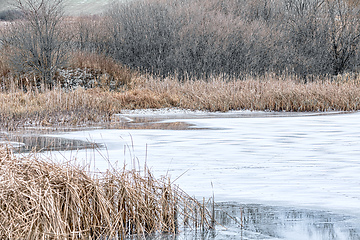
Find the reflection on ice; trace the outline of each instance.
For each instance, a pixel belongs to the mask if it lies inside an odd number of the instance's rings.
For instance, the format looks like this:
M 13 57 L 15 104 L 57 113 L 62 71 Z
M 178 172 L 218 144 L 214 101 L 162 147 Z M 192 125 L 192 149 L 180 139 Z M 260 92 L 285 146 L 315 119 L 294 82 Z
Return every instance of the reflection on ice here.
M 360 226 L 356 224 L 356 220 L 346 216 L 338 215 L 323 211 L 317 211 L 258 205 L 244 205 L 233 203 L 224 203 L 219 207 L 223 210 L 218 210 L 216 218 L 220 223 L 228 228 L 228 230 L 218 231 L 216 239 L 228 239 L 236 235 L 237 239 L 272 239 L 311 240 L 351 240 L 360 239 Z M 235 216 L 239 219 L 242 215 L 243 229 L 240 228 L 238 222 L 228 215 Z M 238 238 L 240 235 L 243 238 Z
M 32 151 L 38 152 L 49 151 L 64 151 L 64 150 L 68 151 L 84 149 L 91 148 L 97 148 L 101 146 L 101 144 L 94 143 L 87 141 L 78 140 L 54 137 L 35 135 L 7 135 L 2 137 L 0 136 L 0 146 L 6 146 L 12 149 L 16 153 L 24 153 Z
M 220 224 L 215 231 L 201 232 L 192 231 L 189 229 L 180 229 L 180 233 L 176 236 L 170 235 L 152 236 L 147 239 L 161 239 L 165 240 L 176 239 L 213 240 L 211 239 L 222 240 L 233 239 L 242 240 L 253 239 L 251 240 L 269 239 L 273 240 L 277 239 L 294 240 L 356 240 L 360 239 L 360 231 L 359 220 L 347 216 L 334 214 L 329 212 L 271 206 L 255 204 L 222 203 L 217 205 L 215 212 L 215 219 Z

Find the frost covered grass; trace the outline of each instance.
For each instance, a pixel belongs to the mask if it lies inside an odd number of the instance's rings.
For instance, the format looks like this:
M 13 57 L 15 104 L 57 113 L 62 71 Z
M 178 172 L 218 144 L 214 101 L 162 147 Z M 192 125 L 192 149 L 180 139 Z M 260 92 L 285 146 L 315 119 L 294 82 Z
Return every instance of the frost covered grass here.
M 19 157 L 14 156 L 9 149 L 0 148 L 0 174 L 1 178 L 0 195 L 0 239 L 94 239 L 100 238 L 123 239 L 127 236 L 135 234 L 141 236 L 148 234 L 164 232 L 169 233 L 176 233 L 181 226 L 204 230 L 214 227 L 210 215 L 204 204 L 197 201 L 172 184 L 168 178 L 155 179 L 147 168 L 144 173 L 134 170 L 114 170 L 109 169 L 106 173 L 92 174 L 75 165 L 67 164 L 52 163 L 50 159 L 42 159 L 34 155 Z
M 117 120 L 113 116 L 125 109 L 164 108 L 178 108 L 194 110 L 214 111 L 245 110 L 306 112 L 307 111 L 354 111 L 360 109 L 360 78 L 353 76 L 340 76 L 336 79 L 319 79 L 305 83 L 297 78 L 289 76 L 277 76 L 269 74 L 262 77 L 246 76 L 243 80 L 219 77 L 213 77 L 207 80 L 195 80 L 189 79 L 180 81 L 175 77 L 160 78 L 153 75 L 146 75 L 134 74 L 127 78 L 127 83 L 115 91 L 111 91 L 107 88 L 97 87 L 89 89 L 79 88 L 72 90 L 60 89 L 24 92 L 15 88 L 11 90 L 0 92 L 0 117 L 1 127 L 8 130 L 15 129 L 21 126 L 45 126 L 74 125 L 78 126 L 99 123 L 110 123 Z

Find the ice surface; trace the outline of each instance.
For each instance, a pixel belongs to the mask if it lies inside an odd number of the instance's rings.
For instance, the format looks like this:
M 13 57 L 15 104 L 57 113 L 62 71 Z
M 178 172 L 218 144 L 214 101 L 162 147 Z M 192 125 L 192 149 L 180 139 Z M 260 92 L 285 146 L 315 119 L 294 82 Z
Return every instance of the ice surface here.
M 108 148 L 99 150 L 80 150 L 76 152 L 52 152 L 58 159 L 76 157 L 80 163 L 91 163 L 91 169 L 105 170 L 111 166 L 123 167 L 124 162 L 130 167 L 133 163 L 132 158 L 136 156 L 141 165 L 145 162 L 152 170 L 155 176 L 168 175 L 183 189 L 190 194 L 199 197 L 210 197 L 214 190 L 216 201 L 233 201 L 245 203 L 260 203 L 272 205 L 327 210 L 344 214 L 360 215 L 360 113 L 323 115 L 311 114 L 254 114 L 249 117 L 241 117 L 243 113 L 237 111 L 238 116 L 205 114 L 195 113 L 181 112 L 178 120 L 173 112 L 171 117 L 160 116 L 163 122 L 186 122 L 196 126 L 191 130 L 97 130 L 63 133 L 60 137 L 82 140 L 88 140 L 105 144 Z M 131 119 L 132 114 L 142 114 L 129 112 L 124 114 Z

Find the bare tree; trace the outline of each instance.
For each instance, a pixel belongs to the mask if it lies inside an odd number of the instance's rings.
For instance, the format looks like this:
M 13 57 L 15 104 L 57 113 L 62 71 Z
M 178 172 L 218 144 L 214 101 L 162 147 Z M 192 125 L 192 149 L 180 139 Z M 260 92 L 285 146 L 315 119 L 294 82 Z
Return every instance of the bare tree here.
M 24 20 L 13 24 L 11 28 L 6 42 L 13 50 L 12 62 L 16 71 L 21 73 L 32 71 L 41 78 L 50 88 L 54 85 L 53 78 L 55 71 L 65 63 L 66 57 L 66 48 L 64 39 L 61 39 L 62 33 L 63 5 L 64 0 L 16 0 L 16 7 L 24 14 Z
M 344 2 L 340 0 L 334 1 L 327 1 L 328 8 L 329 22 L 328 26 L 330 39 L 330 46 L 329 51 L 331 58 L 331 65 L 333 69 L 333 75 L 341 74 L 348 66 L 356 53 L 360 40 L 360 33 L 359 29 L 360 25 L 360 21 L 358 15 L 359 11 L 350 6 Z

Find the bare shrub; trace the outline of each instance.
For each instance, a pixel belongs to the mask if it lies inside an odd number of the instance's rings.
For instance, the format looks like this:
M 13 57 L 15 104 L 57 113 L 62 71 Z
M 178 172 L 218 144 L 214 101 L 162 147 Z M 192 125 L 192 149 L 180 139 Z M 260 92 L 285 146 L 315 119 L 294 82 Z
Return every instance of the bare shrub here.
M 112 29 L 111 33 L 114 45 L 112 56 L 119 61 L 133 68 L 139 68 L 151 72 L 158 73 L 164 76 L 175 73 L 181 76 L 188 74 L 197 76 L 208 75 L 221 72 L 232 73 L 241 71 L 244 57 L 243 46 L 240 26 L 244 22 L 227 15 L 205 10 L 201 1 L 185 1 L 180 5 L 170 1 L 135 1 L 130 3 L 114 5 L 108 13 Z
M 331 74 L 335 75 L 340 74 L 347 70 L 350 71 L 356 71 L 358 65 L 355 61 L 357 48 L 360 34 L 358 27 L 360 23 L 354 11 L 342 1 L 287 1 L 287 5 L 289 24 L 290 28 L 288 34 L 290 40 L 293 46 L 295 59 L 291 62 L 295 72 L 303 76 L 310 74 Z
M 332 1 L 334 2 L 328 1 L 327 4 L 327 9 L 328 13 L 329 23 L 330 50 L 329 50 L 331 58 L 332 73 L 335 75 L 343 73 L 347 69 L 351 68 L 351 64 L 356 66 L 357 64 L 354 60 L 358 47 L 360 40 L 360 21 L 358 16 L 359 10 L 352 9 L 351 5 L 347 5 L 344 1 Z
M 74 48 L 84 52 L 85 51 L 96 53 L 105 54 L 109 55 L 112 51 L 113 44 L 110 40 L 110 30 L 108 24 L 108 22 L 106 18 L 102 16 L 95 15 L 93 16 L 83 16 L 77 17 L 73 19 L 74 23 L 73 36 L 72 43 L 75 45 Z
M 112 24 L 111 33 L 113 44 L 113 57 L 119 61 L 133 68 L 141 68 L 150 71 L 164 73 L 168 73 L 172 71 L 171 55 L 175 48 L 175 38 L 179 29 L 178 25 L 181 21 L 173 15 L 169 6 L 160 2 L 136 1 L 123 3 L 113 6 L 111 11 L 109 11 L 110 20 Z
M 60 39 L 60 36 L 64 37 L 63 29 L 60 28 L 63 15 L 63 0 L 53 0 L 49 1 L 41 0 L 17 0 L 17 8 L 24 14 L 24 20 L 13 23 L 8 30 L 5 37 L 5 44 L 12 49 L 12 55 L 11 59 L 14 70 L 18 73 L 34 72 L 50 87 L 54 86 L 53 78 L 55 71 L 66 62 L 66 42 L 64 38 Z
M 359 44 L 360 26 L 356 4 L 350 1 L 305 0 L 261 1 L 230 0 L 184 1 L 180 4 L 172 0 L 138 0 L 114 4 L 104 15 L 68 18 L 64 20 L 59 12 L 59 17 L 48 18 L 55 22 L 54 31 L 60 31 L 59 37 L 45 38 L 51 42 L 46 43 L 38 37 L 29 20 L 11 24 L 11 29 L 7 43 L 12 46 L 14 68 L 19 72 L 35 71 L 43 80 L 52 79 L 55 68 L 61 67 L 65 59 L 65 44 L 73 51 L 88 52 L 91 56 L 102 55 L 113 58 L 116 62 L 132 69 L 155 73 L 164 77 L 173 74 L 184 80 L 188 75 L 200 78 L 223 74 L 225 76 L 262 75 L 268 72 L 273 72 L 280 75 L 284 73 L 294 74 L 306 79 L 310 76 L 341 74 L 345 72 L 357 72 L 360 58 Z M 50 67 L 50 60 L 42 61 L 49 55 L 54 56 Z M 50 54 L 37 54 L 45 51 L 45 49 L 54 51 Z M 31 31 L 21 31 L 26 27 L 25 23 L 29 24 Z M 39 0 L 17 0 L 34 2 Z M 33 44 L 34 40 L 43 44 Z M 72 44 L 67 44 L 70 37 Z M 46 80 L 48 85 L 53 81 Z
M 188 74 L 199 78 L 209 76 L 213 74 L 229 74 L 238 73 L 244 70 L 244 66 L 246 59 L 246 52 L 243 35 L 243 21 L 236 19 L 231 19 L 231 17 L 220 14 L 215 14 L 215 12 L 207 12 L 200 6 L 194 4 L 187 11 L 183 10 L 179 12 L 184 20 L 180 31 L 178 31 L 178 40 L 175 45 L 176 51 L 172 57 L 175 63 L 175 67 L 173 70 L 182 76 Z
M 179 76 L 193 75 L 197 78 L 214 74 L 236 75 L 251 74 L 260 75 L 266 72 L 273 72 L 280 74 L 288 72 L 305 78 L 311 75 L 336 75 L 348 71 L 357 72 L 359 53 L 359 25 L 358 10 L 343 0 L 334 1 L 316 0 L 255 1 L 233 0 L 185 1 L 178 5 L 176 1 L 144 0 L 139 0 L 128 3 L 121 3 L 114 5 L 108 13 L 113 45 L 113 51 L 112 56 L 119 61 L 133 68 L 138 68 L 151 72 L 159 73 L 164 76 L 175 73 Z

